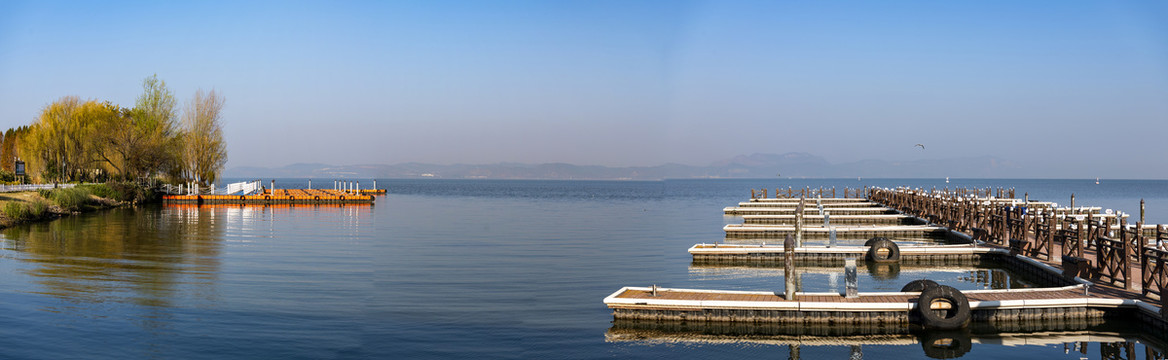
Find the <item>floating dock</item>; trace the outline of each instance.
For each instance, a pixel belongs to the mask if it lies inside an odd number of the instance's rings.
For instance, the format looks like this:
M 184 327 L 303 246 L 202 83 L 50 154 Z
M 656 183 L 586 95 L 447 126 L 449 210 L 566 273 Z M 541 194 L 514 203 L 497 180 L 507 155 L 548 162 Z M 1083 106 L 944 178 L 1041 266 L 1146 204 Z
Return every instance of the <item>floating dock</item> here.
M 298 205 L 323 204 L 373 204 L 374 196 L 360 193 L 329 189 L 278 189 L 254 195 L 167 195 L 163 197 L 164 203 L 187 204 L 230 204 L 253 205 L 288 204 Z
M 1167 315 L 1162 315 L 1160 289 L 1168 284 L 1168 250 L 1156 245 L 1168 243 L 1168 228 L 1142 224 L 1126 225 L 1127 213 L 1101 214 L 1098 207 L 1073 207 L 1060 208 L 1053 202 L 1040 202 L 1009 198 L 991 197 L 989 191 L 961 189 L 946 193 L 907 189 L 871 189 L 864 189 L 865 198 L 827 199 L 754 199 L 723 210 L 728 215 L 742 215 L 744 223 L 724 226 L 727 240 L 794 237 L 794 244 L 802 244 L 801 239 L 828 237 L 833 230 L 839 238 L 902 237 L 945 239 L 962 245 L 910 245 L 903 241 L 878 240 L 873 246 L 793 246 L 789 249 L 779 244 L 696 244 L 688 250 L 696 263 L 766 263 L 787 265 L 788 287 L 775 291 L 736 291 L 641 287 L 624 287 L 603 299 L 617 321 L 681 321 L 691 324 L 812 324 L 869 326 L 919 324 L 948 330 L 963 315 L 970 321 L 994 323 L 1024 320 L 1069 321 L 1115 317 L 1135 319 L 1151 329 L 1168 330 Z M 929 291 L 856 293 L 854 264 L 847 269 L 850 294 L 798 292 L 789 280 L 796 262 L 843 264 L 845 259 L 863 259 L 869 256 L 869 266 L 901 262 L 992 261 L 1020 274 L 1036 277 L 1052 287 L 999 290 L 959 290 L 935 284 Z M 869 253 L 879 250 L 896 258 L 877 258 Z
M 726 207 L 723 210 L 726 215 L 792 215 L 796 213 L 795 207 L 776 207 Z M 899 213 L 889 208 L 883 207 L 864 207 L 846 208 L 824 208 L 833 215 L 868 215 L 891 214 Z M 814 207 L 806 207 L 803 212 L 806 215 L 816 215 L 820 214 L 819 210 Z
M 947 233 L 947 228 L 937 226 L 923 225 L 885 226 L 872 225 L 868 226 L 841 226 L 825 227 L 820 224 L 811 224 L 802 229 L 804 238 L 828 238 L 833 227 L 838 236 L 855 238 L 862 237 L 892 237 L 896 236 L 905 237 L 924 237 L 943 238 Z M 796 233 L 796 227 L 788 225 L 762 225 L 730 224 L 723 227 L 727 238 L 744 239 L 760 238 L 773 239 L 780 239 Z
M 624 287 L 604 299 L 616 319 L 631 320 L 731 322 L 858 325 L 883 324 L 909 324 L 920 292 L 863 292 L 853 299 L 838 293 L 797 292 L 793 299 L 786 299 L 782 292 L 706 290 L 657 288 L 655 296 L 649 287 Z M 1158 316 L 1159 309 L 1144 302 L 1119 297 L 1114 294 L 1090 294 L 1082 284 L 1063 287 L 991 290 L 971 290 L 962 292 L 968 298 L 973 320 L 986 322 L 1048 319 L 1062 319 L 1067 320 L 1100 318 L 1119 312 L 1141 311 Z

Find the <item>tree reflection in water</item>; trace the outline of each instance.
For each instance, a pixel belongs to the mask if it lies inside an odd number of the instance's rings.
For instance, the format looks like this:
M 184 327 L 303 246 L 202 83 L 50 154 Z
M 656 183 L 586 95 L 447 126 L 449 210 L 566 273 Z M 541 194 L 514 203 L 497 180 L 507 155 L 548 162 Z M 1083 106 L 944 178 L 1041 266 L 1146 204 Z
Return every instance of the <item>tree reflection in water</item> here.
M 178 292 L 189 291 L 196 297 L 214 298 L 213 288 L 219 271 L 225 221 L 224 216 L 231 213 L 190 208 L 158 207 L 113 209 L 91 214 L 66 217 L 55 221 L 11 227 L 3 231 L 7 249 L 28 254 L 20 259 L 38 265 L 24 270 L 40 287 L 30 291 L 63 299 L 68 302 L 125 302 L 143 306 L 167 308 L 172 306 Z

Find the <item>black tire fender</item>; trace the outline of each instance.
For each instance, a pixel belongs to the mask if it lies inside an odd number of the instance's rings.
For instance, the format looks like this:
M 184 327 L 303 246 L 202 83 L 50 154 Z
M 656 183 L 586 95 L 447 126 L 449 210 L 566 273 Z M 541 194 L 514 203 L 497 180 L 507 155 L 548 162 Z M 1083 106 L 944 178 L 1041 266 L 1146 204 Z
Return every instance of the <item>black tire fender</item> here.
M 885 239 L 881 239 L 874 242 L 869 248 L 867 255 L 868 260 L 880 263 L 883 262 L 898 262 L 900 259 L 900 253 L 898 245 L 893 241 Z M 880 252 L 881 249 L 886 249 L 886 253 L 882 256 Z
M 919 295 L 916 309 L 922 325 L 927 328 L 948 330 L 964 328 L 968 324 L 971 318 L 971 309 L 967 298 L 961 291 L 949 286 L 941 285 L 926 289 Z M 943 311 L 935 311 L 930 308 L 935 301 L 944 301 L 951 304 L 951 308 Z
M 919 279 L 911 281 L 902 287 L 901 292 L 922 292 L 926 289 L 933 287 L 940 286 L 937 282 L 927 279 Z
M 873 237 L 869 239 L 864 243 L 864 246 L 868 247 L 872 246 L 873 243 L 880 240 L 889 240 L 885 237 Z

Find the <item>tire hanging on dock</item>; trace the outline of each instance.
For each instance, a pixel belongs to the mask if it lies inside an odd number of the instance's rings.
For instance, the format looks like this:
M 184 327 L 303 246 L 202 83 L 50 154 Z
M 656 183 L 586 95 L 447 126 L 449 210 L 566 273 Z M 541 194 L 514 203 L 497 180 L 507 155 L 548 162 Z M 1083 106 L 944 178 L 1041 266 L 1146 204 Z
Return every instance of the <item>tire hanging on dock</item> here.
M 918 298 L 916 310 L 922 326 L 933 329 L 942 329 L 947 330 L 964 328 L 968 324 L 971 318 L 971 309 L 967 298 L 961 291 L 947 285 L 938 285 L 938 286 L 925 289 Z M 933 303 L 947 303 L 951 306 L 947 309 L 932 310 Z
M 920 279 L 911 281 L 902 287 L 901 292 L 922 292 L 928 288 L 940 286 L 937 282 L 927 279 Z
M 885 237 L 873 237 L 869 239 L 864 243 L 864 246 L 869 247 L 874 243 L 877 241 L 884 240 L 889 240 Z
M 878 239 L 871 244 L 866 256 L 868 260 L 879 263 L 890 262 L 898 262 L 900 259 L 900 253 L 898 245 L 893 241 L 886 239 Z

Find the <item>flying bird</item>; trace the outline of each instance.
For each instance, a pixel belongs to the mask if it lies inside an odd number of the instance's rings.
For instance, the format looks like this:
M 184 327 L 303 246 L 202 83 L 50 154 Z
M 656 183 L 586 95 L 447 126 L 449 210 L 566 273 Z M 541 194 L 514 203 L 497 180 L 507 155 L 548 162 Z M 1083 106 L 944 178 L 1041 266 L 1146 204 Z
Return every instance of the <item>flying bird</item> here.
M 920 147 L 923 151 L 925 148 L 926 147 L 922 144 L 918 143 L 913 146 Z

